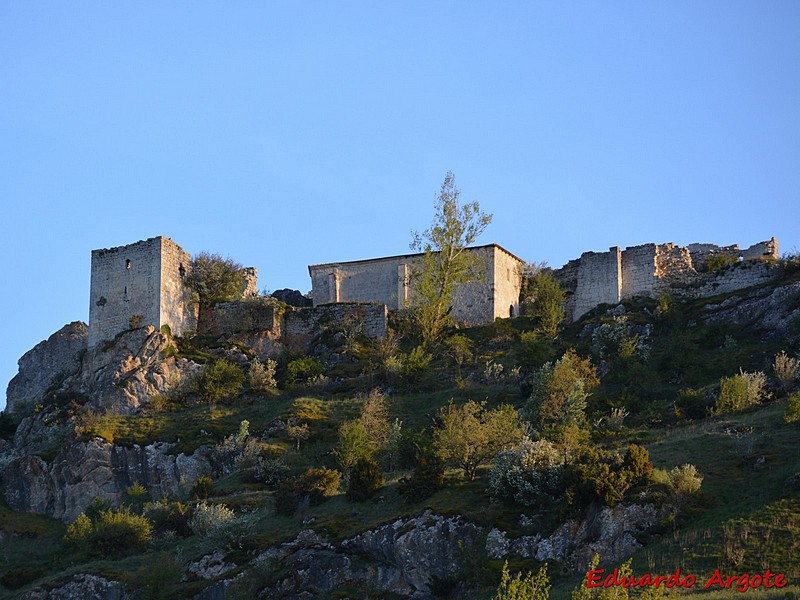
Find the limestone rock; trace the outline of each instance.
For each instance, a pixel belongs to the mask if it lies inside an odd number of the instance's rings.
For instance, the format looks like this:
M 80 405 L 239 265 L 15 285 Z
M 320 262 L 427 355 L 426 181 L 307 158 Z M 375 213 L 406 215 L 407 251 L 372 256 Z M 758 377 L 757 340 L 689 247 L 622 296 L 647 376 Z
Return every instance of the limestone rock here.
M 313 306 L 312 300 L 297 290 L 289 289 L 275 290 L 271 295 L 274 298 L 290 306 L 301 308 Z
M 122 586 L 117 582 L 108 580 L 101 577 L 89 574 L 75 574 L 69 582 L 56 588 L 48 589 L 41 587 L 37 587 L 19 596 L 18 600 L 122 600 L 124 596 Z
M 82 356 L 87 347 L 88 327 L 83 322 L 77 321 L 65 326 L 22 356 L 18 361 L 19 373 L 9 382 L 6 394 L 6 409 L 11 412 L 22 411 L 40 402 L 46 390 L 79 371 Z
M 187 564 L 184 580 L 203 579 L 208 580 L 215 579 L 222 576 L 236 568 L 236 564 L 224 562 L 224 553 L 220 550 L 216 550 L 212 553 L 204 556 L 198 560 Z
M 65 446 L 50 465 L 34 454 L 25 456 L 9 464 L 3 475 L 7 501 L 12 509 L 37 513 L 72 521 L 97 498 L 117 504 L 123 500 L 126 489 L 137 482 L 144 486 L 153 500 L 179 492 L 182 486 L 191 486 L 199 476 L 210 469 L 208 459 L 209 448 L 199 448 L 192 456 L 167 454 L 172 444 L 160 442 L 145 446 L 119 447 L 97 438 L 91 441 L 74 443 Z
M 115 411 L 121 414 L 128 414 L 145 404 L 154 396 L 166 393 L 196 372 L 200 368 L 194 363 L 167 355 L 172 344 L 168 335 L 156 331 L 151 325 L 124 332 L 113 341 L 101 344 L 89 351 L 86 355 L 76 387 L 88 396 L 92 407 L 99 412 Z

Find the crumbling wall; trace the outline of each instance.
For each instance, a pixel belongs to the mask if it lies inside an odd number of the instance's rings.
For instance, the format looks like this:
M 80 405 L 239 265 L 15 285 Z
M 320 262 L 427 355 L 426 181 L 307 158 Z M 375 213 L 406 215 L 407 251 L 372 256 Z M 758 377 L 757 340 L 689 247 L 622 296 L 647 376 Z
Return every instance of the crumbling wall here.
M 604 303 L 615 304 L 620 301 L 622 286 L 621 252 L 619 247 L 613 247 L 607 252 L 600 253 L 586 252 L 581 255 L 578 271 L 577 284 L 574 299 L 573 320 L 578 318 L 596 306 Z
M 381 339 L 385 337 L 387 330 L 388 310 L 386 304 L 374 303 L 336 303 L 316 306 L 311 308 L 299 308 L 287 310 L 284 314 L 282 328 L 282 340 L 291 351 L 303 353 L 308 350 L 312 341 L 325 331 L 346 331 L 360 333 L 371 339 Z
M 738 245 L 720 246 L 712 244 L 691 244 L 685 248 L 672 243 L 635 245 L 621 252 L 615 247 L 604 253 L 585 252 L 580 259 L 570 261 L 563 267 L 554 271 L 554 275 L 568 295 L 565 310 L 575 320 L 601 303 L 613 303 L 638 296 L 655 297 L 663 293 L 671 293 L 679 297 L 692 298 L 706 297 L 760 284 L 776 277 L 778 273 L 771 265 L 771 261 L 778 258 L 778 242 L 774 237 L 768 241 L 757 243 L 740 252 Z M 701 272 L 705 260 L 721 254 L 729 256 L 737 261 L 727 268 L 712 272 Z

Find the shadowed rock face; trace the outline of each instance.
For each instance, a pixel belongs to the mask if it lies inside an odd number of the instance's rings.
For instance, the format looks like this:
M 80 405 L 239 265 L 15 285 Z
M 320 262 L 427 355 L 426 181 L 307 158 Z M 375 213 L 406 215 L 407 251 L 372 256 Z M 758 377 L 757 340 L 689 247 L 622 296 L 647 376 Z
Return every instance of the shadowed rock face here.
M 21 357 L 18 362 L 19 372 L 9 383 L 6 394 L 6 405 L 9 412 L 23 411 L 31 408 L 39 402 L 47 389 L 79 371 L 83 355 L 87 349 L 88 327 L 83 322 L 77 321 L 65 326 L 46 340 L 41 342 Z
M 119 447 L 95 437 L 92 441 L 75 443 L 65 446 L 50 464 L 36 455 L 27 455 L 13 462 L 6 468 L 3 479 L 6 489 L 6 499 L 10 507 L 15 510 L 37 513 L 72 521 L 97 498 L 115 504 L 124 500 L 125 489 L 138 482 L 146 487 L 151 499 L 156 500 L 166 495 L 177 494 L 185 487 L 193 485 L 200 475 L 210 470 L 207 455 L 210 449 L 203 447 L 190 456 L 182 454 L 175 456 L 167 454 L 173 444 L 157 443 L 146 446 Z

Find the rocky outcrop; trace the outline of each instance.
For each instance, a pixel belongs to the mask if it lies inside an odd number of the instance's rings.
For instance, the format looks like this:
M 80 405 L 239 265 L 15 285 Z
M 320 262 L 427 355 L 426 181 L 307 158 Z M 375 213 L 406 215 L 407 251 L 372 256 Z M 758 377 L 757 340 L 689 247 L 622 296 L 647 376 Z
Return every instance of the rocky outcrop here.
M 165 394 L 197 371 L 199 366 L 185 359 L 177 359 L 170 355 L 173 343 L 168 335 L 157 331 L 151 325 L 122 333 L 113 341 L 102 344 L 87 353 L 82 365 L 79 377 L 71 383 L 70 389 L 83 392 L 88 396 L 90 406 L 99 412 L 112 411 L 121 414 L 129 414 L 148 402 L 153 396 Z
M 22 412 L 40 402 L 48 388 L 60 385 L 62 381 L 79 370 L 82 358 L 87 348 L 88 328 L 83 322 L 77 321 L 65 326 L 22 356 L 18 361 L 19 369 L 18 374 L 9 382 L 6 394 L 6 407 L 9 412 Z
M 270 296 L 290 306 L 301 308 L 310 307 L 313 305 L 312 299 L 302 294 L 299 290 L 287 289 L 276 290 Z
M 752 290 L 747 293 L 732 295 L 718 303 L 709 303 L 704 306 L 705 316 L 701 319 L 705 324 L 723 322 L 763 329 L 771 338 L 787 334 L 792 323 L 800 318 L 800 282 L 795 282 L 790 284 L 776 287 L 769 287 Z
M 486 550 L 488 556 L 497 559 L 510 555 L 516 555 L 525 558 L 535 558 L 540 561 L 557 561 L 574 572 L 582 572 L 594 554 L 600 554 L 604 563 L 612 563 L 629 556 L 641 546 L 634 536 L 653 525 L 658 517 L 658 512 L 654 505 L 631 504 L 605 507 L 582 521 L 570 520 L 561 525 L 551 536 L 543 539 L 538 535 L 509 539 L 503 530 L 493 529 L 487 537 Z
M 418 517 L 411 519 L 401 519 L 345 540 L 338 548 L 311 530 L 302 531 L 295 540 L 264 552 L 254 561 L 254 565 L 269 563 L 280 567 L 276 572 L 287 573 L 261 592 L 261 597 L 276 598 L 321 597 L 333 590 L 348 585 L 366 587 L 377 592 L 391 592 L 398 595 L 423 600 L 434 598 L 430 592 L 430 584 L 434 579 L 458 576 L 461 572 L 464 556 L 479 538 L 482 529 L 457 517 L 444 517 L 427 511 Z
M 122 600 L 124 595 L 122 586 L 117 582 L 93 575 L 87 574 L 77 574 L 67 583 L 58 587 L 48 589 L 43 587 L 37 587 L 19 596 L 17 600 Z
M 157 443 L 146 446 L 119 447 L 97 438 L 91 441 L 66 445 L 50 464 L 36 455 L 28 455 L 11 462 L 6 469 L 3 477 L 8 505 L 15 510 L 33 512 L 72 521 L 97 498 L 116 504 L 124 500 L 125 490 L 136 482 L 144 485 L 153 501 L 169 494 L 177 494 L 182 488 L 193 485 L 200 475 L 209 471 L 208 448 L 199 448 L 191 457 L 181 454 L 174 456 L 167 453 L 173 444 Z

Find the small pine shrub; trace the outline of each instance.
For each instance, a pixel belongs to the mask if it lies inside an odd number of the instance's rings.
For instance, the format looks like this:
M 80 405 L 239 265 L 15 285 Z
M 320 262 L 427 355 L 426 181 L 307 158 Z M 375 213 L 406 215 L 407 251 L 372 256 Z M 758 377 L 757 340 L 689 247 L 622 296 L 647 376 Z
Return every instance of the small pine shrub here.
M 374 495 L 384 484 L 384 479 L 381 473 L 378 463 L 371 457 L 367 457 L 359 460 L 354 466 L 350 473 L 350 477 L 347 492 L 347 496 L 350 501 L 361 502 L 365 501 Z
M 133 512 L 141 513 L 142 510 L 145 504 L 149 499 L 149 493 L 145 487 L 137 481 L 134 484 L 126 489 L 126 496 L 127 502 Z
M 424 371 L 428 369 L 433 357 L 425 351 L 422 346 L 417 346 L 408 353 L 402 353 L 400 356 L 400 373 L 407 381 L 411 382 L 415 381 L 421 376 Z

